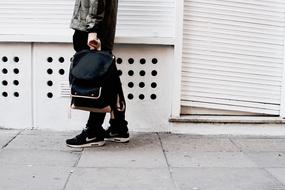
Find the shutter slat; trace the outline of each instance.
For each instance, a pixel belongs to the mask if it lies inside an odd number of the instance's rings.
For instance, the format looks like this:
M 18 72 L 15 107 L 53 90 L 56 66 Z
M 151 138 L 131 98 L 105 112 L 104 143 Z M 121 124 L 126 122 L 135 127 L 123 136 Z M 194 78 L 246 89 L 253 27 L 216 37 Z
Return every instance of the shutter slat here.
M 258 84 L 258 85 L 247 82 L 233 81 L 228 81 L 216 79 L 213 78 L 209 79 L 201 77 L 193 77 L 189 78 L 183 77 L 182 84 L 183 85 L 188 85 L 189 87 L 189 83 L 197 83 L 202 82 L 203 84 L 211 82 L 211 84 L 222 86 L 232 86 L 236 88 L 249 88 L 253 90 L 255 89 L 264 91 L 268 91 L 268 85 L 264 84 Z M 278 93 L 280 90 L 280 86 L 278 85 L 271 85 L 270 91 Z
M 229 105 L 240 106 L 245 106 L 239 101 L 233 100 L 219 99 L 215 99 L 204 97 L 196 97 L 196 101 L 201 102 L 219 104 Z M 258 108 L 265 109 L 274 110 L 278 111 L 279 107 L 278 105 L 270 104 L 263 104 L 262 107 L 259 103 L 251 102 L 247 102 L 247 106 L 245 107 Z
M 253 95 L 249 94 L 245 95 L 241 93 L 232 92 L 228 92 L 226 93 L 220 90 L 212 90 L 210 89 L 205 92 L 201 89 L 198 89 L 194 88 L 196 89 L 191 89 L 191 91 L 182 91 L 182 99 L 185 100 L 190 99 L 188 100 L 194 101 L 196 100 L 195 97 L 208 97 L 213 99 L 217 99 L 217 98 L 230 100 L 243 102 L 243 105 L 246 106 L 247 104 L 247 102 L 255 102 L 260 104 L 261 106 L 265 104 L 264 102 L 265 102 L 269 104 L 278 104 L 280 100 L 281 99 L 276 99 L 269 97 L 257 97 Z M 184 99 L 185 96 L 189 98 L 185 99 L 187 98 Z
M 228 76 L 226 77 L 222 75 L 218 75 L 211 73 L 207 72 L 209 73 L 203 72 L 205 73 L 195 72 L 188 72 L 183 71 L 182 74 L 182 80 L 189 81 L 192 77 L 195 78 L 200 78 L 209 79 L 208 83 L 209 82 L 210 84 L 212 79 L 223 81 L 240 82 L 241 82 L 258 85 L 279 86 L 280 86 L 281 89 L 281 82 L 279 81 L 274 81 L 260 80 L 247 78 L 246 80 L 243 78 L 231 76 Z M 267 87 L 269 90 L 270 88 L 269 86 L 269 88 Z
M 262 114 L 279 115 L 279 111 L 275 110 L 265 109 L 255 108 L 239 106 L 230 105 L 222 104 L 217 104 L 205 102 L 200 102 L 182 101 L 181 103 L 186 106 L 195 107 L 200 107 L 212 109 L 230 110 L 233 110 L 243 112 L 261 113 Z

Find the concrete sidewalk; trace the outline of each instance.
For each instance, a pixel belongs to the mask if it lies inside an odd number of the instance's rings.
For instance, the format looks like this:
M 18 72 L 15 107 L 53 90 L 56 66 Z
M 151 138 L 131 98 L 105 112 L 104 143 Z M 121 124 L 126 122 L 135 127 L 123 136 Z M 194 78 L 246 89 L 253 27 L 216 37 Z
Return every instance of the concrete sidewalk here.
M 180 135 L 161 133 L 132 133 L 130 143 L 124 144 L 106 143 L 105 147 L 82 149 L 72 149 L 65 146 L 65 139 L 73 136 L 79 132 L 60 132 L 37 130 L 0 130 L 0 144 L 1 148 L 0 155 L 0 190 L 131 190 L 281 190 L 285 190 L 285 138 L 232 136 L 202 136 Z

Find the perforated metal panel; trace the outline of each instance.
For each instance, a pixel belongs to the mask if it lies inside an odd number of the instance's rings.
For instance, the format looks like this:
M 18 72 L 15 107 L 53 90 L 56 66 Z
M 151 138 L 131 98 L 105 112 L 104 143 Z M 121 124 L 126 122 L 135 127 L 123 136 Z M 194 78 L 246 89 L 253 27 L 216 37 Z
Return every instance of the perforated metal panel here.
M 31 48 L 30 44 L 1 43 L 0 46 L 0 112 L 0 126 L 7 128 L 32 128 L 32 108 L 31 67 Z
M 285 14 L 284 16 L 285 5 L 282 0 L 267 1 L 269 0 L 252 1 L 240 0 L 236 1 L 222 0 L 207 1 L 205 0 L 185 0 L 184 25 L 184 38 L 183 57 L 182 80 L 182 105 L 185 106 L 228 110 L 257 113 L 279 115 L 280 109 L 281 88 L 284 53 L 284 44 Z
M 170 102 L 171 90 L 169 87 L 170 82 L 170 69 L 172 61 L 172 57 L 173 49 L 168 46 L 153 46 L 131 45 L 116 45 L 114 53 L 117 57 L 117 65 L 122 74 L 121 77 L 126 98 L 127 104 L 127 111 L 126 116 L 132 130 L 157 130 L 165 128 L 168 123 L 168 118 L 170 114 L 171 100 Z M 71 57 L 74 53 L 71 45 L 57 44 L 35 44 L 34 49 L 35 111 L 35 121 L 36 127 L 42 128 L 61 129 L 78 129 L 84 127 L 88 116 L 88 112 L 71 110 L 69 108 L 70 99 L 68 95 L 69 94 L 68 77 L 68 71 Z M 71 119 L 68 118 L 70 110 L 71 112 Z
M 130 123 L 131 128 L 144 131 L 152 130 L 156 131 L 162 129 L 167 129 L 168 121 L 171 111 L 171 69 L 173 61 L 173 48 L 170 46 L 159 46 L 129 45 L 121 45 L 116 47 L 114 52 L 117 57 L 117 67 L 123 72 L 121 77 L 124 91 L 127 102 L 127 119 Z

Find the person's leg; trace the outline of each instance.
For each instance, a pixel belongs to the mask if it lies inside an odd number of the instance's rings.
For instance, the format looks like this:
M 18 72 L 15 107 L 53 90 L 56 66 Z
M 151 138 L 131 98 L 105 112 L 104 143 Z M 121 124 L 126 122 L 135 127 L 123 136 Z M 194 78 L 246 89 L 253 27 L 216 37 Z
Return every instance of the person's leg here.
M 86 127 L 80 134 L 75 137 L 71 139 L 66 139 L 66 144 L 71 147 L 87 147 L 93 145 L 101 146 L 104 145 L 105 130 L 102 126 L 106 113 L 100 113 L 90 112 L 88 121 L 87 122 Z M 77 30 L 76 29 L 73 35 L 73 47 L 76 52 L 78 52 L 85 49 L 89 49 L 89 46 L 87 45 L 88 33 Z
M 117 75 L 115 84 L 116 84 L 117 97 L 115 102 L 112 105 L 112 109 L 111 118 L 109 122 L 111 126 L 107 129 L 106 134 L 106 140 L 117 142 L 127 142 L 129 141 L 129 137 L 128 126 L 127 128 L 128 123 L 125 119 L 126 104 L 124 96 L 121 82 L 119 76 L 118 77 Z
M 125 100 L 121 83 L 119 78 L 118 77 L 117 90 L 117 96 L 116 101 L 112 107 L 113 107 L 113 113 L 112 111 L 113 118 L 112 116 L 109 122 L 111 126 L 117 126 L 117 130 L 121 130 L 122 132 L 126 132 L 128 131 L 127 124 L 128 126 L 128 122 L 125 120 L 126 104 Z
M 105 131 L 103 127 L 102 126 L 103 123 L 106 115 L 106 113 L 104 113 L 90 112 L 88 120 L 86 126 L 87 130 L 90 134 L 94 134 L 96 136 L 104 139 L 105 135 Z

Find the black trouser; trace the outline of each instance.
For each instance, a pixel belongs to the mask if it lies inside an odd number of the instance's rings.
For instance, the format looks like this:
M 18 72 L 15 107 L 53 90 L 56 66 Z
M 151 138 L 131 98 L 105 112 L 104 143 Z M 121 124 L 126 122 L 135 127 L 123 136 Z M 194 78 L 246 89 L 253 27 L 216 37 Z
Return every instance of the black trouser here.
M 110 125 L 116 127 L 119 131 L 121 127 L 121 129 L 126 131 L 128 122 L 125 119 L 125 109 L 126 109 L 125 105 L 126 105 L 120 80 L 119 75 L 116 76 L 118 76 L 116 80 L 117 80 L 118 87 L 118 91 L 117 102 L 114 102 L 111 106 L 112 110 L 110 122 L 109 121 Z M 88 121 L 86 125 L 88 129 L 96 132 L 100 132 L 102 129 L 102 125 L 104 121 L 106 114 L 107 113 L 102 113 L 90 112 Z M 73 46 L 75 51 L 77 52 L 86 49 L 90 49 L 90 48 L 87 44 L 88 37 L 88 33 L 77 30 L 76 29 L 73 35 Z M 113 51 L 111 50 L 105 50 L 108 51 Z

